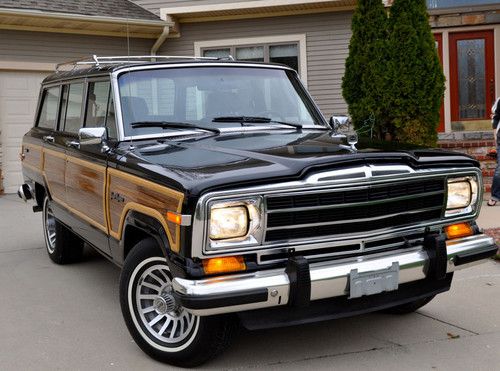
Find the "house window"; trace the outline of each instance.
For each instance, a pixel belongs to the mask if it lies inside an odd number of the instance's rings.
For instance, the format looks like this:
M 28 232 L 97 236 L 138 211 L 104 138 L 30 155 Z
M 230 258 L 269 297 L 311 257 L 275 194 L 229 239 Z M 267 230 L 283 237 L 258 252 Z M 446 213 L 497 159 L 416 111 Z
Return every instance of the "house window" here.
M 286 65 L 299 72 L 299 42 L 294 43 L 274 44 L 246 45 L 242 46 L 238 45 L 234 45 L 221 47 L 207 48 L 202 48 L 202 55 L 205 57 L 226 57 L 230 55 L 234 56 L 238 61 L 257 62 L 278 63 Z
M 453 8 L 456 7 L 467 7 L 480 5 L 497 4 L 499 0 L 427 0 L 427 4 L 429 9 Z
M 287 35 L 263 36 L 256 37 L 227 39 L 197 41 L 194 44 L 195 56 L 220 58 L 232 55 L 235 59 L 242 61 L 255 62 L 278 63 L 286 65 L 297 71 L 304 85 L 307 85 L 307 40 L 306 34 L 291 34 Z

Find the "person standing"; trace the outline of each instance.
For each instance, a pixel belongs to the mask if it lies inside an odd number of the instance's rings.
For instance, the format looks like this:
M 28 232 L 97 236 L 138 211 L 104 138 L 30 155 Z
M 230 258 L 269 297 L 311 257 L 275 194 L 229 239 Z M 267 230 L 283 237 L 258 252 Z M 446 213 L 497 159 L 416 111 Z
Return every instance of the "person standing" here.
M 500 96 L 496 101 L 492 109 L 492 121 L 494 132 L 494 136 L 497 148 L 496 152 L 497 158 L 497 166 L 493 178 L 491 193 L 491 198 L 486 205 L 491 206 L 495 206 L 500 200 L 500 137 L 499 133 L 500 129 Z

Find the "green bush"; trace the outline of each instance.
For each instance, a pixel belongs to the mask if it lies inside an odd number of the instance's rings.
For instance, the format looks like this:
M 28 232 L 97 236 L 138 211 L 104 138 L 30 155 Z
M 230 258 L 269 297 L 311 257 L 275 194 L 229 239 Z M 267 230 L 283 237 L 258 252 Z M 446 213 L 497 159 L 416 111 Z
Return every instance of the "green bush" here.
M 437 53 L 435 41 L 429 23 L 425 0 L 395 0 L 390 10 L 389 24 L 388 55 L 389 62 L 387 66 L 388 81 L 387 90 L 387 102 L 390 108 L 389 115 L 389 120 L 396 139 L 422 145 L 435 146 L 437 139 L 437 127 L 439 122 L 440 108 L 445 88 L 443 84 L 445 80 Z
M 346 61 L 346 68 L 342 83 L 343 95 L 348 105 L 350 115 L 356 128 L 361 129 L 371 122 L 379 123 L 384 117 L 384 107 L 379 103 L 384 94 L 383 90 L 384 82 L 383 67 L 379 62 L 385 58 L 385 46 L 387 38 L 387 15 L 382 2 L 378 0 L 359 0 L 352 21 L 352 35 L 349 47 L 349 55 Z M 381 130 L 377 130 L 376 135 L 381 136 Z M 379 129 L 379 124 L 375 129 Z
M 380 0 L 359 0 L 352 22 L 352 36 L 349 48 L 349 56 L 346 62 L 346 70 L 342 85 L 344 98 L 348 104 L 350 114 L 356 128 L 366 133 L 368 126 L 372 126 L 374 137 L 383 138 L 429 146 L 434 146 L 436 142 L 441 101 L 444 93 L 444 79 L 428 19 L 425 0 L 395 0 L 388 16 Z

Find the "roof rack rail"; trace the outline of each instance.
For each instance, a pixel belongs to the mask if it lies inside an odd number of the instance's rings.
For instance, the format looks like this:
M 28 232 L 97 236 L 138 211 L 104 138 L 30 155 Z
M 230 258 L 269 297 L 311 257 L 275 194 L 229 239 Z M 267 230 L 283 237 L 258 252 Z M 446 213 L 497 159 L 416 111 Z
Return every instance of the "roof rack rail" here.
M 91 66 L 100 67 L 101 65 L 118 64 L 123 64 L 132 63 L 143 60 L 148 61 L 155 62 L 159 60 L 227 60 L 234 61 L 235 59 L 230 55 L 226 57 L 206 57 L 184 56 L 175 56 L 153 55 L 127 56 L 106 56 L 100 57 L 96 55 L 91 55 L 93 56 L 86 57 L 57 64 L 55 70 L 57 72 L 61 71 L 61 67 L 70 66 L 72 70 L 81 66 Z

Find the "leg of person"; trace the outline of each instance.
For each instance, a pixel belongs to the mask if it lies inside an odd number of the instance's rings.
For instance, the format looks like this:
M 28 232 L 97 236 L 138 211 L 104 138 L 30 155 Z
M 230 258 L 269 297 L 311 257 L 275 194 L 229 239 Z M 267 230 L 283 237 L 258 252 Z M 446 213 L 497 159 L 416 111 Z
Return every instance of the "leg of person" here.
M 488 203 L 489 206 L 493 206 L 498 202 L 500 201 L 500 146 L 498 146 L 497 149 L 497 165 L 493 178 L 493 180 L 491 192 L 491 199 Z

